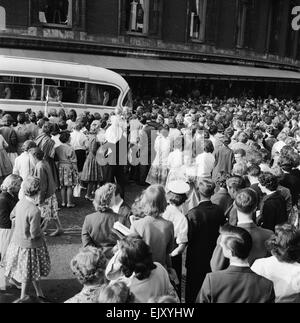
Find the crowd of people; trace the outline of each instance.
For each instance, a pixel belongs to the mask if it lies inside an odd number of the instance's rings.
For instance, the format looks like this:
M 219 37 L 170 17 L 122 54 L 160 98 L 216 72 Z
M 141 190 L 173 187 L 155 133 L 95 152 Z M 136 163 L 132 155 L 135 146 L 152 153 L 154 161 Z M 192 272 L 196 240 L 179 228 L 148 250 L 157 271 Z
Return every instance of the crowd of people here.
M 46 301 L 39 281 L 50 273 L 51 263 L 45 236 L 56 236 L 64 234 L 58 211 L 63 208 L 76 208 L 76 201 L 81 195 L 93 203 L 95 213 L 86 215 L 82 228 L 82 248 L 70 263 L 71 270 L 83 286 L 82 291 L 65 302 L 72 303 L 177 303 L 240 303 L 300 302 L 300 235 L 299 210 L 300 176 L 300 104 L 293 100 L 234 98 L 226 99 L 198 97 L 193 99 L 166 99 L 136 100 L 133 109 L 117 108 L 110 114 L 91 113 L 87 112 L 77 115 L 76 110 L 51 109 L 47 115 L 27 111 L 18 115 L 16 120 L 8 113 L 0 112 L 0 179 L 1 183 L 0 206 L 0 280 L 2 289 L 16 287 L 21 289 L 20 303 L 33 299 L 28 290 L 32 282 L 36 295 L 35 301 Z M 125 202 L 126 187 L 135 183 L 142 189 L 132 206 Z M 55 231 L 50 233 L 47 225 L 52 220 L 56 227 Z

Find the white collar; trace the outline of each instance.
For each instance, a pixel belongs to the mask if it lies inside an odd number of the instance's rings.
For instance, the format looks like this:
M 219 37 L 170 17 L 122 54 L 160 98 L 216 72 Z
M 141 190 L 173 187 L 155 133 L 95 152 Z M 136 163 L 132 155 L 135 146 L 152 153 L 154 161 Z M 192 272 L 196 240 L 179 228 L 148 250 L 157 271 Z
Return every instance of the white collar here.
M 246 221 L 238 221 L 237 226 L 241 225 L 242 224 L 250 224 L 254 223 L 253 220 L 246 220 L 248 221 L 244 220 Z
M 233 261 L 231 263 L 230 261 L 230 266 L 241 267 L 250 267 L 248 263 L 246 264 L 237 263 Z
M 124 201 L 122 198 L 118 204 L 111 207 L 111 208 L 115 213 L 119 213 L 120 208 Z

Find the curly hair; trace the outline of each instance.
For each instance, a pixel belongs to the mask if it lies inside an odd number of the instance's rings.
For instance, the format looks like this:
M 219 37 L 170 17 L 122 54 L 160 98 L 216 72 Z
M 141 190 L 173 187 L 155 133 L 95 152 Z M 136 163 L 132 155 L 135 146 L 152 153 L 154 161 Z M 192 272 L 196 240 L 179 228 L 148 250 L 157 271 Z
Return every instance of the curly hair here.
M 121 252 L 120 261 L 121 266 L 121 270 L 126 277 L 131 277 L 133 273 L 138 280 L 144 280 L 150 276 L 152 270 L 156 268 L 155 264 L 153 262 L 151 250 L 149 246 L 141 238 L 133 237 L 127 237 L 119 242 L 119 247 Z
M 281 225 L 277 225 L 275 228 L 275 234 L 266 242 L 266 246 L 277 259 L 277 260 L 281 262 L 292 263 L 296 263 L 294 262 L 300 263 L 300 231 L 294 226 L 290 224 L 285 224 Z
M 108 209 L 110 208 L 110 204 L 114 194 L 115 194 L 116 190 L 116 185 L 112 183 L 107 183 L 99 188 L 95 193 L 95 198 L 93 202 L 93 204 L 95 208 L 96 211 L 104 212 Z
M 91 285 L 97 283 L 103 283 L 105 280 L 105 271 L 107 263 L 107 260 L 102 250 L 94 247 L 89 246 L 80 250 L 78 254 L 71 260 L 70 266 L 73 273 L 81 284 L 86 285 Z
M 37 177 L 29 176 L 23 181 L 22 185 L 22 189 L 25 195 L 25 196 L 32 197 L 38 194 L 40 190 L 40 181 Z
M 1 186 L 1 190 L 3 191 L 10 192 L 18 193 L 20 189 L 22 183 L 22 179 L 20 176 L 12 174 L 12 175 L 7 176 L 4 180 Z
M 267 189 L 271 191 L 276 191 L 278 187 L 278 180 L 276 176 L 271 173 L 270 173 L 264 172 L 266 173 L 262 173 L 258 178 L 260 184 Z

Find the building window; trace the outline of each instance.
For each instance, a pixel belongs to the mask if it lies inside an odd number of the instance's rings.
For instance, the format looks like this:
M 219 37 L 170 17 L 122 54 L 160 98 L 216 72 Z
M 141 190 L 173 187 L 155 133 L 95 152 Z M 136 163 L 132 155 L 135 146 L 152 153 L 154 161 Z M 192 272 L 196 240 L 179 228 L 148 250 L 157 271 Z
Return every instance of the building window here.
M 250 3 L 250 1 L 248 0 L 242 0 L 238 2 L 238 8 L 237 27 L 237 47 L 242 48 L 244 47 L 245 41 L 245 35 L 246 27 L 247 15 Z
M 200 41 L 204 41 L 205 39 L 206 24 L 207 4 L 207 0 L 194 0 L 190 1 L 190 31 L 189 35 L 191 39 L 199 40 Z
M 123 3 L 123 12 L 122 17 L 125 22 L 125 31 L 128 33 L 132 33 L 142 35 L 158 35 L 160 30 L 160 23 L 162 0 L 124 0 Z
M 0 9 L 0 30 L 5 30 L 6 28 L 6 13 L 5 8 L 1 6 Z
M 62 27 L 70 28 L 74 26 L 74 25 L 78 26 L 78 21 L 83 25 L 82 19 L 84 7 L 85 0 L 31 0 L 31 10 L 32 24 L 36 25 L 40 25 L 58 27 L 64 28 Z

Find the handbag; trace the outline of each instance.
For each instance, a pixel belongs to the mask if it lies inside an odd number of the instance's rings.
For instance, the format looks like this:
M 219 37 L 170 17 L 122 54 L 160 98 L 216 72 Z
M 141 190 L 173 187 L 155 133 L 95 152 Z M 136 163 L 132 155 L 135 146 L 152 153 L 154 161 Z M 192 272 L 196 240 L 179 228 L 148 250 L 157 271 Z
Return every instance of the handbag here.
M 82 185 L 78 184 L 74 187 L 73 192 L 73 196 L 77 198 L 81 196 L 81 186 Z

